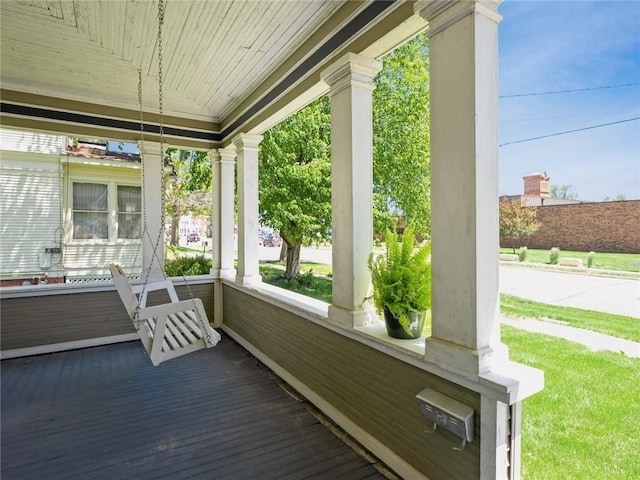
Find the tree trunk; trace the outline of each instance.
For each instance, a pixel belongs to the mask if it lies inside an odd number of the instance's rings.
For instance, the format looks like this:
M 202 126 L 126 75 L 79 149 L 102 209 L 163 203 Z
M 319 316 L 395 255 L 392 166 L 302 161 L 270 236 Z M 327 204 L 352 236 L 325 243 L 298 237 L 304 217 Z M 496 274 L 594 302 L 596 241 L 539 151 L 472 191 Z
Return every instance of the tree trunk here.
M 283 240 L 281 247 L 279 258 L 279 261 L 285 261 L 287 258 L 287 249 L 288 251 L 287 243 L 284 241 Z
M 287 251 L 287 258 L 285 278 L 286 280 L 290 280 L 297 279 L 300 273 L 300 262 L 301 242 L 296 242 L 292 246 L 288 246 Z
M 176 215 L 175 215 L 171 217 L 171 234 L 170 245 L 174 246 L 178 246 L 179 230 L 179 223 L 180 217 Z

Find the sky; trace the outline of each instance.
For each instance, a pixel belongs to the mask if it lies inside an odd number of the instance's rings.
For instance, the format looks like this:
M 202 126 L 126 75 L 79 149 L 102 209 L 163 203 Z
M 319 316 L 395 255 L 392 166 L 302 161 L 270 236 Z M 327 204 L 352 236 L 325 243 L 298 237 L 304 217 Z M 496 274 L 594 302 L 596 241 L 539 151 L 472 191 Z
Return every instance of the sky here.
M 547 171 L 551 185 L 571 185 L 579 200 L 598 201 L 623 195 L 628 199 L 640 199 L 640 119 L 640 43 L 640 1 L 543 1 L 505 0 L 499 8 L 503 18 L 499 30 L 499 195 L 523 194 L 523 175 Z M 511 143 L 536 137 L 626 120 L 633 121 L 520 143 Z M 518 95 L 580 89 L 594 89 L 560 94 L 509 97 Z

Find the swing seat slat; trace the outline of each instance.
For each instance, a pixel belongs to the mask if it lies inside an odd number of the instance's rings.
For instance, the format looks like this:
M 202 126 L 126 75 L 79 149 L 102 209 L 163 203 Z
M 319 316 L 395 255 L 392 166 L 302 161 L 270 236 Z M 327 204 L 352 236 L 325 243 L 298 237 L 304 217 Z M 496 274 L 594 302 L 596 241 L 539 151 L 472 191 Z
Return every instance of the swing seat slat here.
M 133 289 L 120 266 L 110 263 L 109 268 L 115 285 L 122 302 L 129 315 L 154 366 L 173 358 L 205 348 L 215 346 L 221 338 L 219 333 L 210 326 L 202 301 L 198 298 L 187 300 L 179 300 L 172 283 L 167 280 L 148 284 L 145 288 Z M 147 292 L 161 289 L 167 291 L 171 302 L 147 307 Z

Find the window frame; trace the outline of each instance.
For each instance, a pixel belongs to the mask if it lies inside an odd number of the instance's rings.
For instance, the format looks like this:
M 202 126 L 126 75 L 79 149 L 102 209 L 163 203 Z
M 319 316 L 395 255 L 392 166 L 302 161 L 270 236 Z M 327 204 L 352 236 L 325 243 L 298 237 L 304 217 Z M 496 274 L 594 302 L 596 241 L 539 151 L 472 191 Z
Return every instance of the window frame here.
M 65 240 L 66 244 L 78 246 L 85 245 L 140 245 L 142 241 L 143 216 L 144 200 L 142 185 L 138 183 L 124 179 L 107 179 L 98 176 L 73 174 L 69 176 L 67 181 L 65 209 Z M 73 198 L 74 184 L 78 183 L 107 185 L 107 229 L 108 233 L 106 239 L 82 239 L 74 238 L 74 231 L 75 227 L 74 218 L 74 207 Z M 141 229 L 139 238 L 132 239 L 124 238 L 118 238 L 118 216 L 120 212 L 118 210 L 118 186 L 140 188 L 140 212 L 134 212 L 140 215 Z
M 110 224 L 109 218 L 110 214 L 109 207 L 109 182 L 87 181 L 72 181 L 70 194 L 71 206 L 71 239 L 74 241 L 102 241 L 109 240 L 109 222 Z M 106 188 L 106 210 L 91 210 L 76 208 L 75 201 L 75 193 L 76 185 L 92 185 L 101 186 Z M 75 238 L 76 230 L 76 214 L 88 214 L 100 214 L 105 216 L 105 219 L 107 234 L 106 238 Z
M 120 242 L 141 241 L 144 226 L 143 209 L 143 200 L 142 185 L 133 185 L 121 182 L 115 182 L 115 235 L 116 241 Z M 132 212 L 121 211 L 119 203 L 119 191 L 120 187 L 131 188 L 138 188 L 140 195 L 140 207 L 138 211 Z M 140 236 L 136 238 L 120 237 L 120 215 L 137 215 L 140 221 L 139 228 Z

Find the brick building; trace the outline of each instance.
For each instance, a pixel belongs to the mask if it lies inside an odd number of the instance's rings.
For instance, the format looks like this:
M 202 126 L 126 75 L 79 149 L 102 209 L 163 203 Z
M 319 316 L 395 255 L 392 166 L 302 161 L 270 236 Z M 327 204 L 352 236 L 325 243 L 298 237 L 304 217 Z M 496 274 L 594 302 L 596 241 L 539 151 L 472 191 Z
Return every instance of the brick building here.
M 620 253 L 640 253 L 640 200 L 595 202 L 549 198 L 549 177 L 545 172 L 524 176 L 524 195 L 506 196 L 509 200 L 520 198 L 523 205 L 535 207 L 536 217 L 540 224 L 538 231 L 526 240 L 526 247 L 538 249 L 548 249 L 555 247 L 565 250 L 588 251 Z M 501 246 L 505 244 L 501 238 Z

